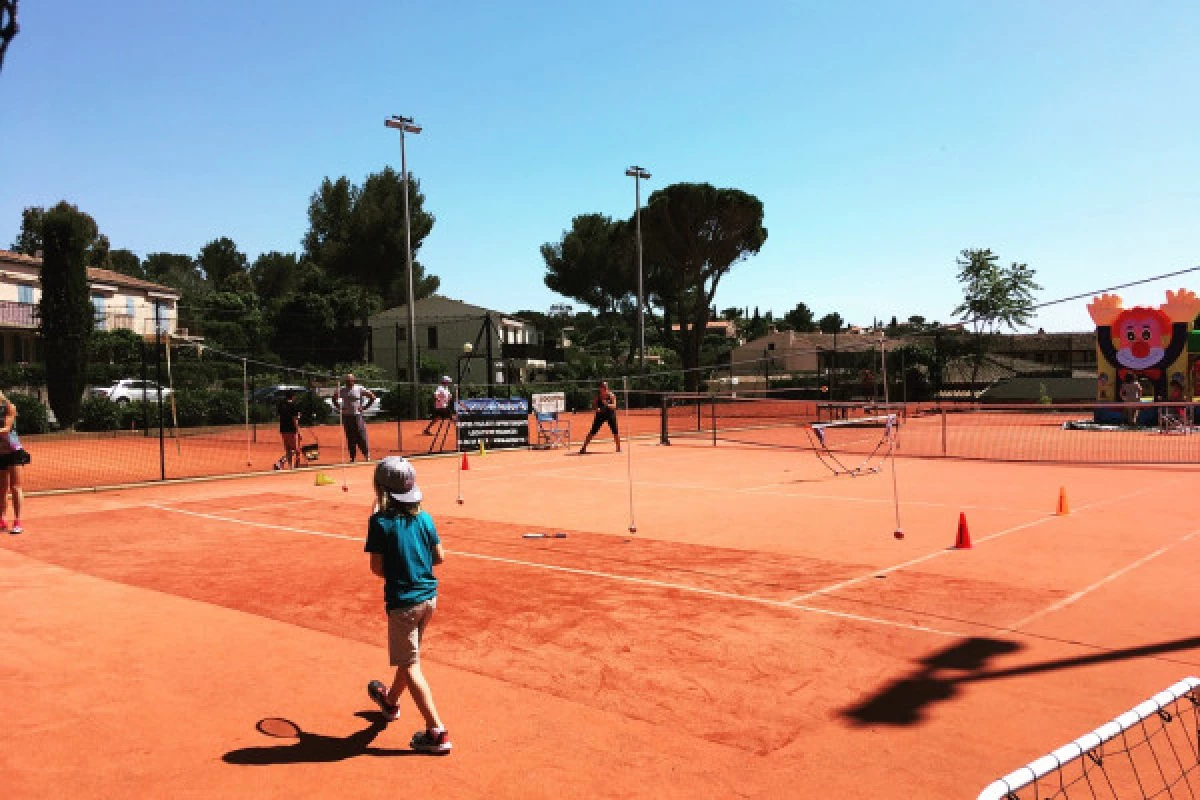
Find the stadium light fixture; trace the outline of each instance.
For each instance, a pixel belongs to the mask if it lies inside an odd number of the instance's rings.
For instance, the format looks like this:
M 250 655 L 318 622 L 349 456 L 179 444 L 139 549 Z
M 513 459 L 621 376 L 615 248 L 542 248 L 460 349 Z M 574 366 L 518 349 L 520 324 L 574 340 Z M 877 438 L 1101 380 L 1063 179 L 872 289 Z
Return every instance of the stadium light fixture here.
M 411 226 L 409 206 L 408 174 L 406 160 L 405 133 L 419 134 L 423 129 L 414 123 L 413 119 L 397 115 L 393 115 L 384 121 L 386 127 L 400 131 L 400 137 L 402 168 L 402 185 L 405 231 L 405 245 L 406 251 L 408 324 L 410 396 L 412 419 L 419 419 L 419 382 L 417 357 L 415 318 L 415 297 L 411 240 Z
M 635 208 L 636 230 L 637 266 L 637 295 L 638 317 L 639 355 L 639 370 L 644 371 L 645 365 L 645 341 L 642 242 L 640 220 L 640 181 L 651 178 L 651 174 L 642 167 L 635 165 L 626 169 L 625 175 L 635 179 Z

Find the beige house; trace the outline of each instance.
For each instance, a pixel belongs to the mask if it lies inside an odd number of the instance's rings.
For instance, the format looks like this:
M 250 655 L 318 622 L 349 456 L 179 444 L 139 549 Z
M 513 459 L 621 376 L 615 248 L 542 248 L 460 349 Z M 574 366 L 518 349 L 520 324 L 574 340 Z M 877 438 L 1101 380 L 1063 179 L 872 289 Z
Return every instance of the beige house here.
M 835 350 L 840 354 L 870 351 L 878 352 L 879 342 L 878 334 L 859 331 L 845 331 L 835 334 L 817 333 L 800 333 L 793 331 L 774 331 L 735 348 L 731 352 L 732 373 L 739 376 L 761 375 L 769 369 L 770 374 L 813 372 L 826 367 Z M 898 345 L 897 341 L 889 340 L 887 346 L 889 350 Z
M 107 270 L 89 268 L 87 272 L 96 330 L 129 330 L 149 339 L 156 335 L 156 317 L 164 334 L 186 335 L 186 331 L 177 328 L 179 293 L 172 288 Z M 40 357 L 38 326 L 38 304 L 41 298 L 40 273 L 42 262 L 39 258 L 0 249 L 0 363 L 17 363 L 35 361 Z
M 485 367 L 489 338 L 494 362 L 492 380 L 497 383 L 524 382 L 532 379 L 546 369 L 546 362 L 540 357 L 542 346 L 537 329 L 532 324 L 489 309 L 439 295 L 433 295 L 414 304 L 418 358 L 427 357 L 441 362 L 447 374 L 458 381 L 461 367 L 463 382 L 480 384 L 488 382 Z M 369 317 L 373 363 L 385 369 L 399 381 L 409 381 L 408 306 L 398 306 Z M 474 358 L 462 358 L 469 343 Z

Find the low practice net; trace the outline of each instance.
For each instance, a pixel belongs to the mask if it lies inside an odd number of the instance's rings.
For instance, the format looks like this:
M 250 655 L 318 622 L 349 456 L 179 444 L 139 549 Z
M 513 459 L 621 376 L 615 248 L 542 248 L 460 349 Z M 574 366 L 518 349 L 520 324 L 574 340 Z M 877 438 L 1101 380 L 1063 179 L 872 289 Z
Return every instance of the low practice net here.
M 1200 717 L 1198 713 L 1200 680 L 1189 677 L 1164 690 L 1107 723 L 992 783 L 978 795 L 978 800 L 1148 800 L 1152 798 L 1200 798 Z
M 661 397 L 660 440 L 665 444 L 692 443 L 809 450 L 827 449 L 836 453 L 867 455 L 880 445 L 878 430 L 889 417 L 896 417 L 895 446 L 898 455 L 989 460 L 1098 464 L 1200 464 L 1200 412 L 1193 403 L 1084 404 L 1076 405 L 963 405 L 945 406 L 891 403 L 831 403 L 789 399 L 761 394 L 752 396 L 670 393 Z M 812 434 L 815 426 L 824 430 L 823 441 Z

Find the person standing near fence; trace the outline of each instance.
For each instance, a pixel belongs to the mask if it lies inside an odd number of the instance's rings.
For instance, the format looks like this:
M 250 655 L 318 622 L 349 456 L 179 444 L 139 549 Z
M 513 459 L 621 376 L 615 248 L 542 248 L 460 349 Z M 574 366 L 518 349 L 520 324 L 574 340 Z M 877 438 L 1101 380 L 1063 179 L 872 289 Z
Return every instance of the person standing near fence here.
M 284 397 L 278 402 L 277 409 L 279 420 L 279 430 L 285 451 L 283 456 L 274 464 L 274 469 L 280 470 L 289 465 L 293 469 L 300 467 L 299 432 L 299 422 L 300 412 L 295 401 L 295 392 L 292 388 L 284 392 Z
M 1131 371 L 1126 376 L 1119 389 L 1119 396 L 1122 403 L 1128 404 L 1139 403 L 1142 397 L 1142 388 L 1136 376 Z M 1138 424 L 1139 408 L 1131 407 L 1126 410 L 1128 425 L 1136 427 Z
M 440 385 L 434 390 L 434 405 L 429 422 L 422 435 L 432 435 L 432 426 L 440 420 L 449 420 L 453 418 L 452 395 L 449 387 L 452 382 L 451 377 L 443 376 Z
M 0 411 L 3 421 L 0 425 L 0 533 L 8 530 L 13 534 L 19 534 L 23 532 L 21 520 L 23 505 L 22 468 L 32 462 L 28 452 L 24 450 L 17 435 L 16 424 L 17 409 L 4 394 L 0 392 Z M 4 522 L 7 510 L 8 498 L 11 493 L 14 517 L 11 529 Z
M 616 452 L 621 452 L 621 441 L 618 428 L 616 411 L 617 405 L 617 399 L 614 393 L 609 390 L 607 382 L 601 381 L 594 403 L 595 414 L 592 426 L 584 441 L 579 453 L 586 454 L 588 446 L 595 435 L 606 423 L 614 436 Z
M 354 374 L 347 374 L 344 379 L 344 385 L 337 390 L 332 400 L 335 408 L 339 411 L 351 462 L 356 461 L 356 450 L 361 450 L 364 460 L 369 460 L 369 446 L 363 411 L 370 408 L 376 401 L 376 395 L 368 389 L 357 385 Z

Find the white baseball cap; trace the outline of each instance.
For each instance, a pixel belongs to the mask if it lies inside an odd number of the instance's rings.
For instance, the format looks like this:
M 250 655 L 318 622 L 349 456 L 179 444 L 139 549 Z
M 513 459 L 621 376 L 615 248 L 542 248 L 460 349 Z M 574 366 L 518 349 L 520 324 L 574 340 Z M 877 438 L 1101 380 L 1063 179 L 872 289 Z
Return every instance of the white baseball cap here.
M 401 503 L 413 503 L 420 502 L 423 496 L 422 492 L 416 484 L 415 470 L 412 464 L 403 457 L 395 456 L 389 456 L 382 459 L 377 466 L 374 475 L 374 482 L 376 487 L 384 491 L 394 500 Z

